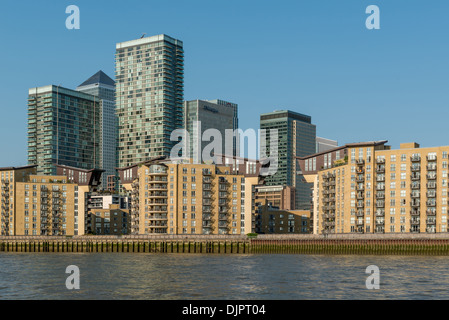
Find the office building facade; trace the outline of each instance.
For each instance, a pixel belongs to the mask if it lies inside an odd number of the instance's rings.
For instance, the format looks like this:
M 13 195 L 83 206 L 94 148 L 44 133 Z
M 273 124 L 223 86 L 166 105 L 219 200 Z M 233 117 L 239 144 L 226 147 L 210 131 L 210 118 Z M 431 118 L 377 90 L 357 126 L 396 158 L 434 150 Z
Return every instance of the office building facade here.
M 316 153 L 325 152 L 325 151 L 335 149 L 337 146 L 338 148 L 338 142 L 334 140 L 318 137 L 316 137 Z
M 80 85 L 77 87 L 77 91 L 86 93 L 97 97 L 100 101 L 100 119 L 99 124 L 101 133 L 100 134 L 100 156 L 99 168 L 105 170 L 102 176 L 102 187 L 107 190 L 107 176 L 116 176 L 116 169 L 118 165 L 117 156 L 117 151 L 118 121 L 115 106 L 115 81 L 113 80 L 103 72 L 99 71 Z
M 233 134 L 238 128 L 238 106 L 239 105 L 221 100 L 204 101 L 202 100 L 194 100 L 184 102 L 184 114 L 185 118 L 184 127 L 187 131 L 189 135 L 189 152 L 188 157 L 198 160 L 199 164 L 203 158 L 203 151 L 207 150 L 208 158 L 213 157 L 212 153 L 225 155 L 226 154 L 233 156 L 240 156 L 237 146 L 239 137 L 238 133 L 230 138 L 226 139 L 226 130 L 232 130 Z M 210 150 L 205 148 L 211 143 L 210 136 L 204 137 L 206 141 L 203 141 L 204 132 L 211 129 L 216 129 L 220 133 L 222 138 L 220 142 L 221 150 Z
M 266 135 L 261 138 L 266 139 L 267 149 L 267 156 L 271 155 L 269 150 L 277 148 L 278 160 L 278 167 L 277 172 L 273 175 L 266 177 L 265 181 L 267 185 L 280 185 L 293 186 L 295 189 L 295 210 L 310 210 L 310 185 L 304 181 L 302 175 L 297 173 L 296 157 L 314 154 L 316 149 L 316 126 L 311 123 L 311 117 L 291 111 L 275 111 L 271 113 L 262 114 L 260 120 L 260 130 L 266 130 Z M 273 142 L 277 145 L 271 145 L 270 131 L 277 130 L 278 134 L 278 139 Z

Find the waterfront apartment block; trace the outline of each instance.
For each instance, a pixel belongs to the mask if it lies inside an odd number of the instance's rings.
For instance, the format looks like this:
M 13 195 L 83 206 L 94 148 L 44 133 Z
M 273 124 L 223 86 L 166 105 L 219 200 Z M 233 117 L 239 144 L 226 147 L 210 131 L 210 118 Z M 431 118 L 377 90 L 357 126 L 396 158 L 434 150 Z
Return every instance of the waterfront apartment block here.
M 315 194 L 314 205 L 315 232 L 323 234 L 344 233 L 432 233 L 447 232 L 448 164 L 449 147 L 422 148 L 416 143 L 405 143 L 400 145 L 400 149 L 393 150 L 382 141 L 352 144 L 305 158 L 299 158 L 298 162 L 307 178 L 314 181 Z M 326 165 L 321 169 L 313 171 L 315 162 L 319 165 L 326 155 Z M 336 152 L 341 154 L 337 160 Z M 312 162 L 312 171 L 309 170 Z
M 265 179 L 266 185 L 283 185 L 295 187 L 295 209 L 310 210 L 310 202 L 311 190 L 310 186 L 298 172 L 296 157 L 305 156 L 316 153 L 316 126 L 311 123 L 311 117 L 291 111 L 275 111 L 270 113 L 262 114 L 260 120 L 260 128 L 267 130 L 265 138 L 261 136 L 262 139 L 266 138 L 267 144 L 267 157 L 277 146 L 278 152 L 278 168 L 275 174 Z M 272 130 L 278 130 L 278 139 L 274 143 L 277 145 L 271 145 L 270 134 Z
M 0 168 L 2 196 L 2 226 L 1 235 L 74 235 L 77 229 L 76 218 L 78 214 L 78 187 L 76 184 L 69 182 L 65 176 L 56 176 L 36 175 L 37 168 L 34 166 L 11 168 Z
M 103 235 L 123 235 L 130 234 L 130 228 L 131 224 L 128 205 L 129 202 L 128 197 L 115 194 L 108 194 L 92 192 L 87 194 L 86 199 L 87 199 L 86 212 L 87 210 L 86 219 L 86 234 Z
M 309 234 L 312 230 L 309 225 L 310 217 L 310 211 L 306 210 L 282 210 L 267 203 L 263 203 L 265 204 L 258 206 L 256 213 L 256 225 L 255 232 L 259 234 Z
M 91 169 L 87 170 L 63 165 L 56 165 L 57 175 L 66 177 L 67 181 L 78 186 L 77 198 L 78 196 L 77 209 L 78 209 L 75 216 L 75 231 L 74 235 L 83 235 L 89 232 L 88 231 L 89 217 L 90 219 L 88 201 L 90 194 L 98 192 L 101 185 L 101 178 L 104 170 L 98 169 Z
M 166 35 L 158 35 L 120 43 L 116 44 L 116 103 L 119 122 L 118 127 L 118 155 L 119 167 L 126 167 L 145 161 L 150 158 L 160 156 L 169 156 L 172 148 L 177 142 L 170 141 L 170 137 L 173 130 L 183 128 L 184 53 L 182 41 L 170 37 Z
M 113 80 L 103 72 L 99 71 L 77 87 L 77 91 L 86 93 L 97 97 L 100 101 L 100 115 L 99 126 L 100 130 L 99 155 L 99 168 L 106 170 L 102 176 L 102 187 L 107 190 L 108 182 L 108 176 L 115 176 L 116 172 L 115 168 L 118 166 L 117 155 L 117 147 L 118 121 L 115 108 L 115 81 Z
M 285 186 L 273 186 L 259 185 L 254 187 L 254 202 L 256 207 L 265 203 L 277 208 L 281 210 L 294 210 L 295 206 L 295 191 L 293 187 Z
M 28 106 L 28 165 L 37 165 L 37 173 L 41 175 L 56 175 L 56 163 L 86 169 L 99 167 L 100 161 L 100 101 L 98 97 L 58 86 L 51 85 L 43 87 L 29 89 Z
M 226 130 L 232 130 L 234 133 L 238 128 L 238 106 L 239 105 L 221 100 L 202 101 L 204 100 L 194 100 L 184 102 L 184 108 L 185 118 L 184 127 L 189 134 L 190 139 L 189 148 L 189 158 L 198 159 L 198 163 L 201 163 L 203 152 L 210 143 L 209 136 L 205 137 L 206 141 L 202 139 L 205 132 L 210 129 L 215 129 L 219 131 L 222 137 L 221 150 L 214 150 L 214 153 L 228 154 L 230 156 L 240 156 L 239 151 L 237 147 L 239 143 L 239 135 L 226 139 Z M 211 157 L 210 153 L 206 156 Z
M 131 194 L 131 234 L 246 234 L 252 232 L 252 208 L 251 193 L 253 185 L 259 184 L 257 173 L 248 176 L 232 173 L 232 167 L 209 164 L 192 164 L 191 160 L 174 163 L 162 157 L 128 167 L 119 169 L 121 183 Z

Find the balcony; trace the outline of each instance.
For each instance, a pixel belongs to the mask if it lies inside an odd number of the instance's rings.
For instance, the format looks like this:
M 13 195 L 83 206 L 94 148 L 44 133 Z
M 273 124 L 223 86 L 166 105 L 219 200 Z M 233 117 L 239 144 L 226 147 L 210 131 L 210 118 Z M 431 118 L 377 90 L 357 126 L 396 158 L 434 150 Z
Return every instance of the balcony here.
M 208 169 L 203 169 L 203 175 L 206 176 L 211 176 L 212 175 L 212 171 Z
M 381 184 L 383 185 L 378 185 L 376 186 L 376 190 L 381 191 L 385 190 L 385 185 Z
M 379 201 L 377 202 L 376 203 L 376 208 L 384 208 L 385 206 L 385 202 L 383 201 Z
M 384 164 L 385 162 L 385 158 L 377 158 L 376 161 L 377 164 Z
M 228 209 L 223 207 L 222 206 L 219 210 L 219 213 L 227 214 L 228 213 Z
M 385 173 L 385 167 L 383 166 L 377 166 L 376 169 L 376 173 Z
M 434 209 L 427 209 L 426 212 L 428 216 L 435 216 L 436 214 L 436 210 Z
M 381 216 L 385 216 L 385 210 L 383 209 L 380 209 L 376 210 L 376 211 L 375 215 L 381 217 Z
M 203 221 L 211 221 L 212 220 L 212 216 L 210 215 L 203 215 Z
M 148 188 L 148 191 L 164 191 L 168 190 L 168 189 L 166 185 L 154 184 L 156 185 L 150 184 Z M 136 194 L 139 194 L 139 192 L 140 191 L 136 190 Z
M 363 217 L 364 215 L 364 211 L 363 210 L 359 210 L 358 212 L 357 210 L 356 216 L 359 217 Z
M 376 225 L 384 225 L 385 224 L 385 220 L 383 219 L 376 219 L 375 222 Z
M 356 160 L 356 164 L 360 166 L 360 165 L 364 165 L 365 163 L 366 162 L 362 159 L 358 159 L 360 160 Z
M 335 222 L 333 221 L 327 221 L 323 223 L 323 226 L 326 227 L 335 227 Z
M 430 189 L 435 189 L 436 187 L 436 183 L 434 182 L 431 182 L 427 183 L 427 188 Z
M 434 207 L 436 206 L 436 201 L 428 201 L 426 202 L 427 206 Z
M 376 193 L 376 199 L 385 199 L 385 194 L 383 193 Z
M 211 199 L 212 195 L 211 193 L 203 193 L 203 199 Z
M 212 179 L 209 177 L 203 177 L 203 183 L 212 183 Z
M 420 180 L 421 178 L 420 174 L 417 174 L 415 173 L 411 175 L 411 180 L 414 181 Z
M 361 192 L 357 193 L 357 199 L 364 199 L 364 193 L 359 193 Z
M 418 192 L 412 192 L 411 195 L 412 200 L 413 199 L 418 198 L 420 198 L 420 193 Z
M 412 216 L 419 216 L 420 214 L 420 210 L 411 210 L 410 213 Z
M 433 164 L 429 164 L 426 166 L 428 171 L 436 171 L 437 169 L 437 167 L 435 163 L 431 163 Z
M 420 222 L 420 220 L 418 219 L 411 219 L 410 222 L 411 225 L 419 226 Z
M 427 197 L 430 198 L 435 198 L 436 196 L 436 192 L 434 191 L 430 192 L 427 192 Z
M 421 161 L 421 157 L 417 155 L 412 155 L 414 156 L 410 156 L 412 157 L 410 158 L 412 162 L 419 162 Z
M 411 188 L 412 190 L 416 190 L 420 189 L 420 183 L 413 183 L 411 184 Z
M 427 155 L 427 161 L 435 161 L 437 160 L 437 156 L 435 155 Z
M 410 205 L 412 206 L 410 207 L 420 207 L 420 201 L 412 200 Z
M 414 172 L 419 172 L 421 169 L 420 165 L 412 165 L 411 167 L 411 171 Z
M 356 225 L 361 226 L 359 225 L 364 225 L 364 223 L 363 219 L 357 219 L 356 221 Z

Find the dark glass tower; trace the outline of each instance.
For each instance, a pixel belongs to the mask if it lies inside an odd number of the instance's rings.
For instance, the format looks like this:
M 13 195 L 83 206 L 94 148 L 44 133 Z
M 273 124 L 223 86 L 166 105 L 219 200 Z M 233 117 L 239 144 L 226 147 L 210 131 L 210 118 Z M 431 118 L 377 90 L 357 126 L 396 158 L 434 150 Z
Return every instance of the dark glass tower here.
M 291 111 L 276 111 L 261 115 L 260 128 L 267 130 L 266 134 L 268 154 L 270 147 L 270 130 L 277 129 L 278 133 L 277 148 L 278 146 L 278 168 L 275 174 L 265 178 L 266 185 L 283 185 L 295 187 L 295 210 L 309 210 L 311 205 L 310 202 L 311 192 L 310 185 L 305 183 L 302 175 L 297 174 L 296 156 L 306 156 L 315 153 L 316 147 L 316 126 L 311 123 L 311 118 L 312 117 Z
M 102 174 L 102 187 L 107 188 L 107 180 L 108 176 L 117 176 L 115 168 L 118 166 L 117 155 L 117 150 L 118 122 L 116 113 L 115 96 L 115 81 L 113 80 L 103 72 L 99 71 L 87 80 L 77 87 L 77 91 L 83 92 L 98 97 L 100 101 L 100 127 L 101 131 L 100 138 L 100 168 L 106 171 Z

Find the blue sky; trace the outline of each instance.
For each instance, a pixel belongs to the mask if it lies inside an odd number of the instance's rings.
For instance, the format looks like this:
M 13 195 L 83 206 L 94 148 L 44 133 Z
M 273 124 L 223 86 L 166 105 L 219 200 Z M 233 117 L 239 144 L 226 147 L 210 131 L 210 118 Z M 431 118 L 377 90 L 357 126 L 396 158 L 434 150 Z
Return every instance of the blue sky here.
M 1 116 L 0 166 L 15 166 L 27 164 L 26 133 L 28 88 L 53 84 L 74 88 L 100 69 L 113 78 L 115 43 L 139 38 L 145 32 L 148 36 L 165 33 L 184 42 L 185 56 L 185 99 L 221 99 L 239 103 L 240 128 L 259 128 L 260 114 L 274 110 L 287 109 L 310 115 L 319 136 L 338 140 L 339 144 L 362 141 L 387 139 L 395 149 L 402 142 L 416 141 L 425 147 L 449 145 L 447 129 L 449 125 L 449 0 L 422 1 L 390 0 L 287 0 L 272 1 L 230 0 L 88 1 L 21 1 L 3 0 L 0 13 L 0 30 L 2 45 L 0 52 L 0 100 Z M 81 13 L 81 30 L 67 30 L 65 8 L 72 4 L 79 6 Z M 372 4 L 380 7 L 380 30 L 369 30 L 365 28 L 366 7 Z

